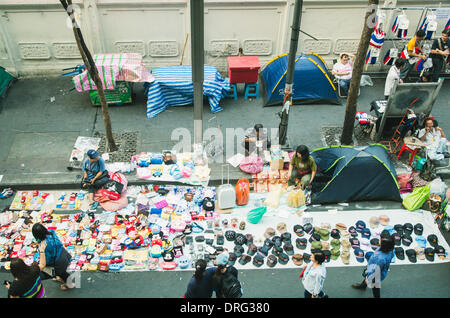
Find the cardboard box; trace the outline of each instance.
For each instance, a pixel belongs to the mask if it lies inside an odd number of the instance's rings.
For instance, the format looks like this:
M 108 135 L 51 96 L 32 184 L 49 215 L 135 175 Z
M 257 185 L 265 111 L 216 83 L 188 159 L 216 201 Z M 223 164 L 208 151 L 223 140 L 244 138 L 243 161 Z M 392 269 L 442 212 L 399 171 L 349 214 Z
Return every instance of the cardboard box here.
M 283 170 L 284 166 L 284 160 L 282 159 L 275 159 L 271 161 L 270 167 L 272 171 L 279 170 Z

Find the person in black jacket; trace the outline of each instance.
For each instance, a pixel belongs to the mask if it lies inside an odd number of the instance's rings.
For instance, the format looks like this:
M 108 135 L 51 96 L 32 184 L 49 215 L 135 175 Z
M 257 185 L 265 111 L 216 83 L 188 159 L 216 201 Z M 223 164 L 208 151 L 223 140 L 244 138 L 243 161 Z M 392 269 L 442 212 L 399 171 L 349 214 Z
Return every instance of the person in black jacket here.
M 198 259 L 195 264 L 195 272 L 193 276 L 190 280 L 188 284 L 187 289 L 183 297 L 184 298 L 211 298 L 213 293 L 213 278 L 216 268 L 214 267 L 206 269 L 207 265 L 206 261 L 202 259 Z
M 224 283 L 227 279 L 229 275 L 235 277 L 230 280 L 238 280 L 238 273 L 237 269 L 233 266 L 228 266 L 228 253 L 225 252 L 218 255 L 216 259 L 216 263 L 217 267 L 215 271 L 214 279 L 213 284 L 213 289 L 215 290 L 217 298 L 229 298 L 225 293 Z M 242 296 L 242 288 L 240 291 Z M 240 287 L 240 282 L 239 285 Z

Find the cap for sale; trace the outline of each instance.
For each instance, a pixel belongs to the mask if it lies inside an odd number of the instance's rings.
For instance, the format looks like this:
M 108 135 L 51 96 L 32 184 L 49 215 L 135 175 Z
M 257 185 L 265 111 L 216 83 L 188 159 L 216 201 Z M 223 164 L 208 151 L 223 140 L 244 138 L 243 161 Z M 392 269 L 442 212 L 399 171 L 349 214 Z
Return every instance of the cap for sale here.
M 266 247 L 269 251 L 274 245 L 273 241 L 268 238 L 266 239 L 265 239 L 264 243 L 264 247 Z
M 236 232 L 232 230 L 227 230 L 225 233 L 225 237 L 227 240 L 228 241 L 234 241 L 236 237 Z
M 328 250 L 324 250 L 322 251 L 325 257 L 325 260 L 327 263 L 330 262 L 331 258 L 331 252 Z
M 364 250 L 364 251 L 368 251 L 371 250 L 371 245 L 369 240 L 365 238 L 362 238 L 360 241 L 360 248 Z
M 406 223 L 403 225 L 403 229 L 404 233 L 406 233 L 410 235 L 411 235 L 414 229 L 413 225 L 410 223 Z
M 366 225 L 364 221 L 360 220 L 359 219 L 356 223 L 356 231 L 360 233 L 361 233 L 364 228 L 366 228 Z
M 428 235 L 427 239 L 431 246 L 436 247 L 438 244 L 438 239 L 436 235 L 432 234 L 429 234 L 431 235 Z
M 331 229 L 331 225 L 328 223 L 321 223 L 320 228 L 321 229 L 325 229 L 329 230 Z
M 435 250 L 432 248 L 426 248 L 424 251 L 425 256 L 427 260 L 433 262 L 434 260 L 435 254 Z
M 275 235 L 276 231 L 275 233 L 275 229 L 268 227 L 270 228 L 267 228 L 264 234 L 265 239 L 266 238 L 269 238 Z
M 380 235 L 381 238 L 389 238 L 391 235 L 388 230 L 383 230 Z
M 246 239 L 245 235 L 241 234 L 237 234 L 235 240 L 235 244 L 240 245 L 244 245 L 246 243 Z
M 311 223 L 305 223 L 307 224 L 303 225 L 303 228 L 306 234 L 311 235 L 313 232 L 314 234 L 314 228 Z
M 416 224 L 414 226 L 414 234 L 417 235 L 422 235 L 423 233 L 423 225 L 420 223 Z
M 305 238 L 297 238 L 296 241 L 296 246 L 297 248 L 302 250 L 306 249 L 307 245 L 307 239 Z
M 267 259 L 267 266 L 271 268 L 272 268 L 277 264 L 278 260 L 276 256 L 274 255 L 269 255 Z
M 337 223 L 335 226 L 337 230 L 339 230 L 341 232 L 347 230 L 347 228 L 345 224 L 341 223 Z
M 293 255 L 294 254 L 294 250 L 293 245 L 289 242 L 285 242 L 283 247 L 285 252 L 289 255 Z
M 357 237 L 358 235 L 358 233 L 355 227 L 353 226 L 351 226 L 348 230 L 351 236 L 353 237 Z
M 416 253 L 414 249 L 409 249 L 405 251 L 406 256 L 407 256 L 409 261 L 413 263 L 416 263 L 417 261 Z
M 384 226 L 388 225 L 390 220 L 388 216 L 386 215 L 380 215 L 379 218 L 379 223 Z
M 358 249 L 360 246 L 360 241 L 356 238 L 351 238 L 349 241 L 353 249 Z
M 295 254 L 292 256 L 292 260 L 295 265 L 300 266 L 303 264 L 303 255 L 301 254 Z
M 311 244 L 311 248 L 314 249 L 322 249 L 322 243 L 319 241 L 313 241 Z
M 350 231 L 344 230 L 340 232 L 341 238 L 345 239 L 349 239 L 350 237 L 350 233 L 348 232 Z
M 364 228 L 361 233 L 362 238 L 370 239 L 371 235 L 371 232 L 369 228 Z
M 319 234 L 321 238 L 321 240 L 326 241 L 330 240 L 329 239 L 329 234 L 330 234 L 329 230 L 325 229 L 320 229 L 319 232 Z
M 415 247 L 414 249 L 416 252 L 416 257 L 420 260 L 425 260 L 425 253 L 424 249 L 419 247 Z
M 286 232 L 287 230 L 286 223 L 282 222 L 278 224 L 277 227 L 278 232 L 280 232 L 282 234 Z
M 264 263 L 264 259 L 261 255 L 257 254 L 253 257 L 253 262 L 252 262 L 254 266 L 259 267 L 261 267 Z
M 349 249 L 351 245 L 350 241 L 345 239 L 346 240 L 341 240 L 341 244 L 343 248 L 343 249 L 347 250 Z
M 229 266 L 233 266 L 235 263 L 237 259 L 237 257 L 235 253 L 234 252 L 230 252 L 232 253 L 229 253 L 229 257 L 228 264 Z
M 340 251 L 339 248 L 333 248 L 331 251 L 331 259 L 333 260 L 337 260 L 340 255 Z
M 288 232 L 284 232 L 281 236 L 282 243 L 283 242 L 291 242 L 291 234 Z
M 426 248 L 426 241 L 427 241 L 425 237 L 421 236 L 417 236 L 415 239 L 415 242 L 416 240 L 418 246 L 422 248 Z
M 445 254 L 446 254 L 445 250 L 442 246 L 438 245 L 439 246 L 435 247 L 435 253 L 441 260 L 445 259 Z
M 258 248 L 258 253 L 260 254 L 264 257 L 266 257 L 268 254 L 269 253 L 269 249 L 265 246 L 261 247 Z
M 341 244 L 341 242 L 337 239 L 333 239 L 331 242 L 331 247 L 332 245 L 333 249 L 339 249 Z
M 375 238 L 374 238 L 370 240 L 371 247 L 374 251 L 375 250 L 380 246 L 380 243 L 379 239 Z
M 404 260 L 405 258 L 405 253 L 403 248 L 401 247 L 395 247 L 395 256 L 400 260 Z
M 309 263 L 311 260 L 311 254 L 305 253 L 303 255 L 303 260 L 307 263 Z
M 244 252 L 244 248 L 240 245 L 236 245 L 234 248 L 234 252 L 236 256 L 236 257 L 240 257 Z
M 304 230 L 302 226 L 297 224 L 298 225 L 294 225 L 294 229 L 293 227 L 294 232 L 297 236 L 302 237 L 304 234 Z
M 373 229 L 379 226 L 379 221 L 378 217 L 374 216 L 370 218 L 369 223 L 370 228 Z
M 272 250 L 272 254 L 278 257 L 280 253 L 281 254 L 283 252 L 283 248 L 280 246 L 274 246 Z
M 239 261 L 239 262 L 241 265 L 245 265 L 251 261 L 253 259 L 248 255 L 243 254 L 240 258 Z M 264 260 L 263 257 L 262 259 Z
M 340 233 L 339 230 L 335 229 L 333 229 L 330 234 L 330 235 L 333 239 L 337 239 L 339 240 L 341 236 L 340 237 Z
M 401 236 L 403 234 L 404 230 L 403 225 L 399 224 L 395 224 L 397 225 L 394 225 L 394 229 L 396 233 L 397 233 Z
M 406 246 L 410 246 L 413 241 L 410 235 L 409 235 L 405 233 L 402 237 L 402 244 Z
M 310 236 L 309 241 L 310 243 L 314 241 L 320 241 L 321 237 L 318 233 L 314 233 Z
M 282 240 L 280 236 L 274 236 L 272 237 L 272 241 L 274 245 L 275 246 L 276 246 L 280 247 L 282 244 Z
M 283 253 L 281 253 L 278 257 L 278 262 L 283 265 L 286 265 L 287 264 L 289 260 L 289 256 L 287 254 Z
M 249 256 L 253 256 L 257 251 L 257 247 L 256 245 L 252 243 L 253 244 L 250 244 L 248 248 L 247 253 Z
M 357 261 L 361 263 L 363 263 L 365 259 L 364 256 L 365 255 L 363 250 L 359 248 L 358 248 L 354 250 L 354 254 L 356 258 Z
M 394 233 L 392 236 L 393 239 L 396 246 L 400 246 L 402 241 L 402 236 L 398 233 Z
M 246 245 L 248 245 L 248 246 L 252 244 L 254 239 L 252 234 L 247 234 L 245 235 L 246 239 Z
M 347 250 L 343 250 L 341 254 L 341 259 L 343 263 L 343 264 L 347 265 L 349 264 L 350 252 Z

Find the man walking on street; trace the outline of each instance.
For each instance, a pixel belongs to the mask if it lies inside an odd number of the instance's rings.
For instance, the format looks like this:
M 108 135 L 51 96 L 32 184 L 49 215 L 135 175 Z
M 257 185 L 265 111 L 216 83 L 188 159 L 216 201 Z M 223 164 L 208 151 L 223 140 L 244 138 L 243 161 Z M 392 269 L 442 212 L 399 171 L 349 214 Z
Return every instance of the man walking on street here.
M 361 284 L 356 283 L 352 284 L 353 288 L 364 290 L 368 287 L 372 289 L 372 291 L 374 298 L 380 298 L 380 293 L 381 283 L 386 277 L 389 270 L 390 265 L 391 261 L 394 256 L 393 252 L 395 244 L 393 238 L 390 236 L 381 239 L 380 246 L 369 259 L 367 268 L 365 278 Z

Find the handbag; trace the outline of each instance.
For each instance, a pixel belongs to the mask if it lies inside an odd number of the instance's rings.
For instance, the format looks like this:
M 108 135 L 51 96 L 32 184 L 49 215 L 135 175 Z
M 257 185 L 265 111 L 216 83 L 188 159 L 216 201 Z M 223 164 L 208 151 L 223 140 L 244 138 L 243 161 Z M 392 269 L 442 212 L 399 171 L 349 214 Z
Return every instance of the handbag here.
M 119 200 L 121 196 L 123 189 L 124 185 L 114 180 L 108 180 L 110 181 L 106 182 L 101 191 L 102 195 L 107 197 L 111 200 Z

